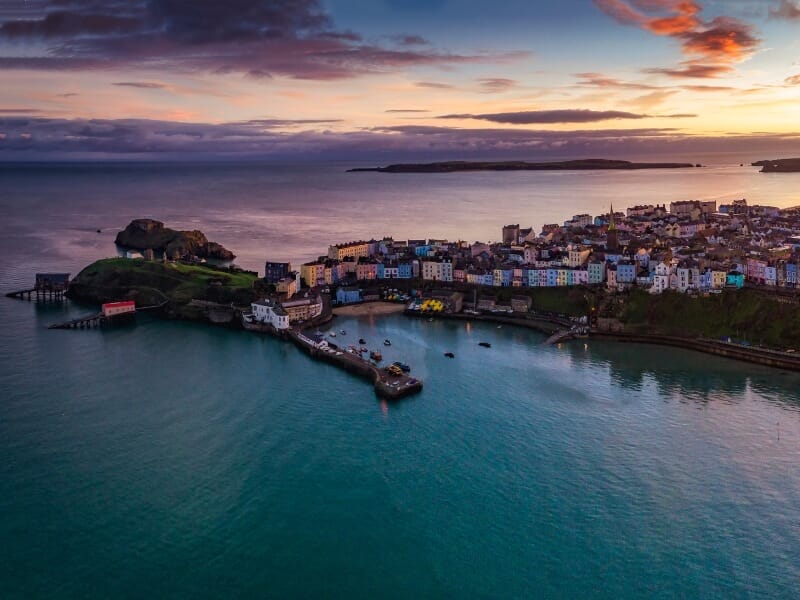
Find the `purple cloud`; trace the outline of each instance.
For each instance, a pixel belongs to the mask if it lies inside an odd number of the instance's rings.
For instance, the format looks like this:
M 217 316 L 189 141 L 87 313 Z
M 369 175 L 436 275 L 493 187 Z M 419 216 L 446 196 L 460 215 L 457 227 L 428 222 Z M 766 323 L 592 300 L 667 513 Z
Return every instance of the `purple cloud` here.
M 649 117 L 647 115 L 621 111 L 600 111 L 585 109 L 559 109 L 555 110 L 522 111 L 498 113 L 474 114 L 452 114 L 439 116 L 438 119 L 476 119 L 505 124 L 532 124 L 583 123 L 622 119 L 640 119 Z
M 318 0 L 146 0 L 111 0 L 104 2 L 89 0 L 32 0 L 30 4 L 8 14 L 0 12 L 0 69 L 91 69 L 130 66 L 168 68 L 192 71 L 235 72 L 261 78 L 280 75 L 301 79 L 329 80 L 400 69 L 417 65 L 445 66 L 466 63 L 500 63 L 523 58 L 527 53 L 494 54 L 490 53 L 463 54 L 439 51 L 427 47 L 419 36 L 405 35 L 397 39 L 400 48 L 364 42 L 356 33 L 336 29 Z M 31 47 L 42 46 L 41 55 L 20 57 L 13 47 L 18 42 L 31 43 Z
M 653 153 L 685 154 L 688 161 L 695 152 L 748 151 L 756 156 L 794 150 L 800 140 L 800 133 L 711 136 L 693 136 L 671 128 L 647 128 L 562 131 L 500 128 L 474 129 L 413 125 L 384 127 L 365 130 L 334 132 L 312 129 L 289 131 L 252 122 L 212 124 L 141 120 L 100 120 L 43 118 L 32 116 L 0 116 L 0 160 L 78 159 L 164 157 L 192 159 L 290 158 L 294 160 L 325 160 L 335 153 L 337 157 L 371 161 L 405 159 L 513 158 L 520 159 L 553 156 L 587 157 L 612 156 L 636 158 Z

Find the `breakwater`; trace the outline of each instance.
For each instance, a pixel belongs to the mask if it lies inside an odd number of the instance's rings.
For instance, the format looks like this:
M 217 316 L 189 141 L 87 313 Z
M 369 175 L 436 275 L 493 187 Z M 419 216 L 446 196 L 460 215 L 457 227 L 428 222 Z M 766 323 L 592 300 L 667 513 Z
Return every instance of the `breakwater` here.
M 695 339 L 672 336 L 597 332 L 592 330 L 591 338 L 631 343 L 642 343 L 669 346 L 688 349 L 765 366 L 795 371 L 800 371 L 800 357 L 796 354 L 720 341 L 700 338 Z
M 375 364 L 345 350 L 336 348 L 330 346 L 326 347 L 305 335 L 303 331 L 298 329 L 278 330 L 270 325 L 248 322 L 242 318 L 242 325 L 245 330 L 268 334 L 293 343 L 301 350 L 313 358 L 336 366 L 352 374 L 365 379 L 372 383 L 377 396 L 384 399 L 395 400 L 421 392 L 423 387 L 422 380 L 405 375 L 395 375 L 386 371 Z M 307 326 L 306 330 L 320 326 L 332 320 L 333 315 L 328 313 Z

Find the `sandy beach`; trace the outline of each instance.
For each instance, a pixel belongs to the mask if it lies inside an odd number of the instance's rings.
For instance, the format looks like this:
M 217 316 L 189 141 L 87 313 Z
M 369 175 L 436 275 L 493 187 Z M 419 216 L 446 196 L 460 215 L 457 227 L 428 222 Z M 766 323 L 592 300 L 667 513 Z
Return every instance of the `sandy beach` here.
M 339 307 L 335 307 L 333 310 L 334 315 L 347 316 L 352 316 L 385 315 L 402 313 L 405 308 L 405 303 L 376 302 L 365 303 Z

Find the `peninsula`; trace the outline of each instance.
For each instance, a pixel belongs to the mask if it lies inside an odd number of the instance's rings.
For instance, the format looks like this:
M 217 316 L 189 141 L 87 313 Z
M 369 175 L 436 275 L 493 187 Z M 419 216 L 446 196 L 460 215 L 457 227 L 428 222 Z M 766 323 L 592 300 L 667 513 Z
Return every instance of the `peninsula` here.
M 385 167 L 359 168 L 348 169 L 348 172 L 420 173 L 447 173 L 469 171 L 529 171 L 552 170 L 627 170 L 693 168 L 702 166 L 689 163 L 640 163 L 621 160 L 599 159 L 579 159 L 558 162 L 492 161 L 456 161 L 425 163 L 402 163 L 389 165 Z
M 753 161 L 752 166 L 762 166 L 761 173 L 777 173 L 800 172 L 800 158 L 790 158 L 786 159 L 763 160 L 754 162 Z

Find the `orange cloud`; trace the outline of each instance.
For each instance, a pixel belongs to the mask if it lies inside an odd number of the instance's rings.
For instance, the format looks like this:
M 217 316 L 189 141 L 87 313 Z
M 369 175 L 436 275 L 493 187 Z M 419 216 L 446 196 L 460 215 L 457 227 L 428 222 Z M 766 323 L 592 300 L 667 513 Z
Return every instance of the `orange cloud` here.
M 661 36 L 667 36 L 680 40 L 682 51 L 687 59 L 680 68 L 666 69 L 651 69 L 647 72 L 666 74 L 670 76 L 704 78 L 714 77 L 732 71 L 731 64 L 745 59 L 754 51 L 760 42 L 750 25 L 731 17 L 721 16 L 706 22 L 699 17 L 703 6 L 694 0 L 593 0 L 598 8 L 622 24 L 636 26 Z

